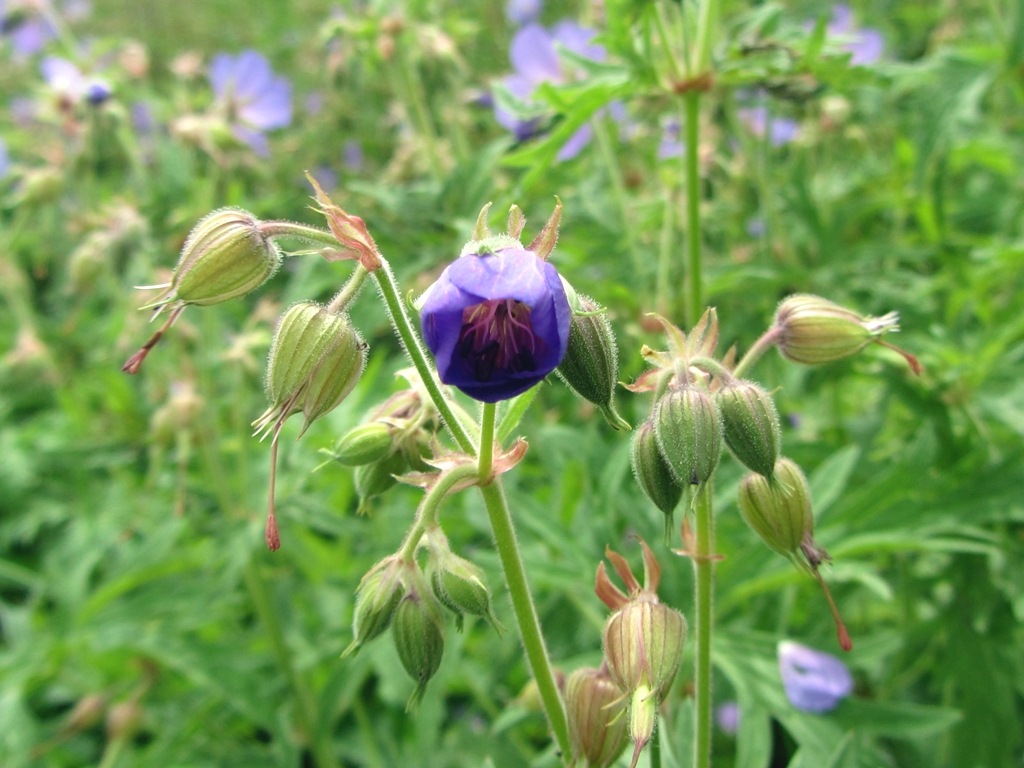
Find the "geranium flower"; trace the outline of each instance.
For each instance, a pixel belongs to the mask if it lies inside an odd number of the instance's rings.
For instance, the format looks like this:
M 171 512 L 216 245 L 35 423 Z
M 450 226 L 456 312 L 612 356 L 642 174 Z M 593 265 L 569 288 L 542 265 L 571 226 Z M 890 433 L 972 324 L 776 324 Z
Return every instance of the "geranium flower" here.
M 798 709 L 810 712 L 825 712 L 833 709 L 852 692 L 853 680 L 845 664 L 834 656 L 791 641 L 783 641 L 778 644 L 779 668 L 787 698 Z
M 657 152 L 657 159 L 662 160 L 683 157 L 685 154 L 685 146 L 681 139 L 681 121 L 677 118 L 673 117 L 664 122 L 662 135 Z
M 488 252 L 465 254 L 448 266 L 424 296 L 421 319 L 425 341 L 434 355 L 440 379 L 479 401 L 491 403 L 513 397 L 534 386 L 558 366 L 567 351 L 571 311 L 561 280 L 555 268 L 531 251 L 517 245 Z
M 737 113 L 740 118 L 756 136 L 764 136 L 767 128 L 769 132 L 769 141 L 774 146 L 781 146 L 794 140 L 799 133 L 799 124 L 794 120 L 787 118 L 772 117 L 769 124 L 767 107 L 763 106 L 737 109 Z
M 561 21 L 550 31 L 535 23 L 525 26 L 516 33 L 510 46 L 510 58 L 514 72 L 503 81 L 506 88 L 517 98 L 527 102 L 538 87 L 545 83 L 564 84 L 573 80 L 573 74 L 560 60 L 556 46 L 560 45 L 578 55 L 597 61 L 603 61 L 606 56 L 605 48 L 590 42 L 596 34 L 595 30 L 586 29 L 571 21 Z M 540 123 L 538 119 L 523 120 L 495 105 L 495 117 L 500 124 L 512 132 L 521 141 L 536 135 Z M 592 129 L 588 123 L 573 134 L 558 152 L 557 159 L 561 161 L 573 158 L 586 146 L 592 135 Z
M 506 15 L 510 22 L 518 26 L 522 26 L 536 22 L 540 15 L 543 5 L 542 0 L 508 0 L 506 7 Z
M 53 92 L 63 99 L 67 99 L 74 103 L 85 101 L 94 106 L 102 104 L 112 95 L 112 87 L 107 81 L 96 77 L 86 77 L 74 63 L 60 57 L 46 57 L 40 65 L 41 74 Z
M 832 19 L 826 28 L 829 37 L 837 37 L 843 40 L 842 48 L 852 54 L 850 64 L 856 66 L 872 64 L 880 59 L 884 51 L 884 38 L 878 30 L 871 28 L 855 29 L 851 8 L 847 4 L 841 3 L 834 6 Z
M 0 0 L 0 31 L 10 39 L 15 55 L 19 58 L 25 58 L 38 52 L 51 40 L 57 37 L 56 30 L 48 15 L 55 11 L 43 0 L 35 2 L 6 3 Z
M 4 141 L 0 138 L 0 180 L 7 174 L 9 167 L 9 157 L 7 147 Z
M 735 701 L 729 701 L 721 703 L 716 709 L 715 714 L 716 722 L 721 730 L 730 735 L 735 735 L 738 729 L 740 720 L 740 711 L 739 704 Z
M 261 157 L 269 157 L 269 148 L 264 131 L 287 127 L 292 119 L 291 84 L 288 79 L 274 74 L 266 58 L 254 50 L 246 50 L 236 57 L 226 54 L 218 54 L 210 65 L 210 81 L 217 100 L 226 113 L 233 135 L 251 147 Z

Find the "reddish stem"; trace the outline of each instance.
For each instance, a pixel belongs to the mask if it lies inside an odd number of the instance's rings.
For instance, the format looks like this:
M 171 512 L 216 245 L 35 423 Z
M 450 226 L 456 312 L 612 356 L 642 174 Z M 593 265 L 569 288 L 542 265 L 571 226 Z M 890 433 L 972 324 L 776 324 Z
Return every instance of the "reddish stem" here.
M 153 334 L 151 338 L 133 355 L 126 361 L 121 370 L 126 373 L 131 374 L 136 374 L 140 369 L 149 352 L 160 340 L 178 318 L 185 308 L 183 305 L 174 310 L 161 328 Z

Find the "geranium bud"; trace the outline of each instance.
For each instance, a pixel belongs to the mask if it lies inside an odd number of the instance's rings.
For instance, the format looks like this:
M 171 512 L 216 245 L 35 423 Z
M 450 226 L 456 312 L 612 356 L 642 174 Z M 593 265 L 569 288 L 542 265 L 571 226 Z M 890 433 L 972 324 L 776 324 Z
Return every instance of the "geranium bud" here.
M 792 705 L 798 709 L 817 713 L 829 711 L 835 708 L 843 698 L 849 696 L 853 688 L 853 681 L 849 671 L 843 662 L 830 654 L 790 641 L 781 641 L 778 646 L 779 669 L 786 695 Z
M 304 419 L 303 432 L 316 420 L 331 411 L 345 399 L 359 381 L 364 370 L 367 346 L 343 316 L 344 323 L 336 332 L 337 336 L 336 341 L 325 353 L 309 380 L 302 401 L 302 410 Z
M 500 632 L 500 626 L 493 614 L 490 593 L 483 570 L 471 562 L 451 552 L 432 548 L 430 561 L 427 572 L 433 593 L 440 603 L 456 614 L 456 623 L 459 630 L 463 629 L 463 615 L 467 614 L 485 618 Z
M 570 740 L 574 759 L 578 761 L 585 760 L 588 768 L 606 768 L 614 763 L 625 747 L 628 723 L 625 714 L 627 703 L 622 692 L 613 681 L 606 667 L 600 669 L 584 668 L 575 670 L 568 678 L 565 697 Z
M 663 396 L 656 406 L 652 418 L 658 443 L 665 459 L 680 484 L 704 485 L 710 478 L 719 463 L 722 447 L 722 430 L 721 415 L 713 399 L 703 391 L 691 385 L 686 385 L 671 390 Z
M 632 693 L 641 686 L 647 686 L 660 702 L 668 690 L 680 665 L 686 633 L 686 621 L 681 613 L 658 601 L 656 595 L 641 594 L 640 599 L 634 599 L 611 617 L 606 624 L 603 635 L 604 650 L 610 673 L 621 690 Z
M 556 371 L 573 392 L 597 406 L 613 429 L 630 429 L 628 424 L 614 409 L 614 395 L 618 380 L 617 346 L 611 325 L 602 307 L 590 298 L 576 295 L 575 307 L 570 294 L 570 301 L 573 311 L 571 316 L 567 351 Z
M 366 514 L 369 510 L 368 502 L 374 497 L 383 494 L 397 483 L 395 476 L 403 474 L 409 469 L 409 462 L 404 452 L 396 451 L 383 458 L 371 463 L 356 467 L 354 474 L 355 489 L 359 498 L 358 514 Z
M 390 453 L 393 444 L 392 431 L 387 425 L 381 422 L 372 422 L 354 428 L 341 437 L 336 447 L 333 455 L 336 460 L 343 465 L 353 467 L 366 465 L 382 459 Z
M 885 334 L 899 329 L 897 312 L 891 312 L 879 318 L 865 316 L 817 296 L 798 294 L 785 299 L 780 305 L 776 313 L 773 330 L 777 337 L 776 343 L 782 355 L 793 362 L 812 365 L 835 361 L 857 353 L 870 343 L 878 340 Z M 920 365 L 913 356 L 884 342 L 879 342 L 903 355 L 916 373 L 920 373 Z
M 443 656 L 444 642 L 440 617 L 427 596 L 411 590 L 401 601 L 396 609 L 392 629 L 395 647 L 402 665 L 417 684 L 408 705 L 411 709 L 422 697 L 427 684 L 439 667 Z
M 78 732 L 89 729 L 98 723 L 103 716 L 107 706 L 107 698 L 100 694 L 90 694 L 79 700 L 69 714 L 65 726 L 65 730 L 71 732 Z
M 781 450 L 781 431 L 778 413 L 771 395 L 758 385 L 752 382 L 736 380 L 728 383 L 715 393 L 714 398 L 722 415 L 724 439 L 729 448 L 739 461 L 752 470 L 770 479 L 773 475 L 776 461 Z
M 389 557 L 375 565 L 362 579 L 358 589 L 353 619 L 353 640 L 343 653 L 343 656 L 356 653 L 361 647 L 386 631 L 391 624 L 398 605 L 406 591 L 404 570 L 398 558 Z
M 107 713 L 106 730 L 108 738 L 112 741 L 119 740 L 124 741 L 132 738 L 142 725 L 143 713 L 142 707 L 134 697 L 127 700 L 111 706 Z
M 673 524 L 673 513 L 683 493 L 683 487 L 675 478 L 658 445 L 653 422 L 647 421 L 638 427 L 633 437 L 631 454 L 633 472 L 638 483 L 646 495 L 665 516 L 665 532 L 666 542 L 670 541 Z
M 657 721 L 658 705 L 659 701 L 647 685 L 640 685 L 630 697 L 628 733 L 634 744 L 634 750 L 629 768 L 635 768 L 641 753 L 653 734 Z
M 513 397 L 533 387 L 557 367 L 565 355 L 569 340 L 570 310 L 563 285 L 554 267 L 507 236 L 496 236 L 488 240 L 470 243 L 465 253 L 449 265 L 422 298 L 421 320 L 426 344 L 434 355 L 440 379 L 479 401 L 493 403 Z
M 789 558 L 797 558 L 805 539 L 813 536 L 813 518 L 810 492 L 804 474 L 795 463 L 783 457 L 776 462 L 773 483 L 761 474 L 753 473 L 746 476 L 740 484 L 738 499 L 741 515 L 747 523 L 770 548 Z
M 281 260 L 280 251 L 274 243 L 260 232 L 259 221 L 251 214 L 238 208 L 226 208 L 212 212 L 197 224 L 186 240 L 168 292 L 152 306 L 196 304 L 202 306 L 214 304 L 246 294 L 265 282 L 277 269 Z

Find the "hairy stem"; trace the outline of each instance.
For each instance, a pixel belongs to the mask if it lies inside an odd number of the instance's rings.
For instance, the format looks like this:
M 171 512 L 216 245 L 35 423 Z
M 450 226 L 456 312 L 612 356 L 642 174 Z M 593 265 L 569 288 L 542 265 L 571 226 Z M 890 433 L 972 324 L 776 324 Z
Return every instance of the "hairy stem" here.
M 712 505 L 712 492 L 710 483 L 699 492 L 696 511 L 696 545 L 693 559 L 695 575 L 696 646 L 695 676 L 696 700 L 694 768 L 708 768 L 711 764 L 711 717 L 712 709 L 711 650 L 713 627 L 714 569 L 713 555 L 715 546 L 714 517 Z
M 736 366 L 733 371 L 733 375 L 737 378 L 741 378 L 750 370 L 769 348 L 775 345 L 779 337 L 779 330 L 773 326 L 760 337 L 751 347 Z
M 699 141 L 700 92 L 691 90 L 685 96 L 686 128 L 686 173 L 688 224 L 689 294 L 686 313 L 689 328 L 697 325 L 703 309 L 700 214 Z
M 496 407 L 495 403 L 484 403 L 479 448 L 479 480 L 484 483 L 488 482 L 493 466 L 493 455 Z
M 442 474 L 434 486 L 430 488 L 419 505 L 415 522 L 412 528 L 408 532 L 399 552 L 399 557 L 408 562 L 412 562 L 423 534 L 427 529 L 436 523 L 438 511 L 442 502 L 456 484 L 460 481 L 477 474 L 477 467 L 471 464 L 464 464 Z
M 346 308 L 355 298 L 362 286 L 368 273 L 362 264 L 358 264 L 347 282 L 326 307 L 328 311 L 334 313 L 338 312 Z

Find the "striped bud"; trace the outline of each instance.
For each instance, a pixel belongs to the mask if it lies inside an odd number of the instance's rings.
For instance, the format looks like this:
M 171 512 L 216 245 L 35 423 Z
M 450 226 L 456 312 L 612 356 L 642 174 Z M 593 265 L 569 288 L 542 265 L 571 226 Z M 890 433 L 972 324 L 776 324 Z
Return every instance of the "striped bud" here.
M 813 534 L 813 518 L 810 491 L 803 473 L 795 463 L 783 457 L 775 465 L 774 482 L 759 474 L 749 474 L 742 481 L 739 490 L 738 499 L 741 515 L 748 524 L 770 548 L 783 555 L 792 558 L 798 557 L 806 538 L 809 542 Z
M 356 467 L 354 474 L 354 482 L 359 501 L 358 514 L 366 514 L 369 510 L 368 502 L 374 497 L 382 494 L 398 483 L 395 476 L 405 473 L 409 468 L 408 459 L 402 451 L 396 451 L 383 458 L 371 463 Z
M 736 380 L 729 383 L 716 392 L 714 398 L 721 412 L 725 442 L 738 460 L 750 469 L 770 479 L 773 474 L 776 461 L 781 451 L 781 430 L 777 411 L 772 396 L 756 383 Z
M 568 678 L 565 697 L 570 740 L 573 756 L 577 762 L 584 760 L 589 768 L 606 768 L 615 763 L 625 746 L 627 731 L 627 718 L 623 716 L 627 705 L 622 693 L 609 674 L 604 665 L 601 669 L 583 668 L 575 670 Z
M 665 527 L 666 541 L 670 540 L 672 528 L 673 513 L 683 493 L 683 487 L 675 478 L 658 445 L 654 425 L 651 421 L 646 421 L 638 427 L 633 437 L 631 455 L 633 472 L 638 483 L 651 502 L 665 515 Z
M 602 307 L 590 298 L 573 293 L 569 295 L 572 312 L 570 320 L 568 349 L 565 356 L 555 371 L 574 393 L 599 407 L 607 422 L 615 429 L 630 429 L 628 424 L 614 409 L 614 395 L 618 380 L 618 368 L 617 347 L 612 327 Z
M 391 431 L 387 425 L 381 422 L 372 422 L 354 428 L 341 437 L 334 451 L 334 458 L 343 465 L 352 467 L 361 466 L 372 463 L 385 457 L 390 453 L 393 443 Z
M 669 391 L 656 405 L 652 418 L 658 443 L 663 456 L 679 483 L 703 486 L 710 478 L 719 463 L 722 447 L 722 431 L 721 416 L 715 403 L 709 395 L 693 386 L 683 386 Z
M 433 593 L 440 603 L 456 614 L 457 629 L 462 630 L 464 614 L 486 618 L 497 630 L 500 626 L 492 612 L 491 593 L 487 586 L 484 572 L 473 563 L 449 551 L 433 553 L 428 569 L 428 575 Z
M 400 602 L 395 612 L 392 633 L 396 650 L 403 666 L 417 684 L 416 688 L 409 701 L 409 708 L 414 707 L 422 697 L 427 684 L 439 667 L 443 656 L 444 642 L 440 617 L 434 605 L 429 602 L 427 597 L 411 590 Z
M 406 590 L 403 570 L 399 561 L 392 556 L 376 564 L 363 578 L 358 589 L 353 619 L 353 641 L 344 652 L 342 656 L 356 653 L 361 647 L 386 631 L 391 624 L 398 605 Z
M 647 686 L 660 702 L 667 692 L 679 668 L 686 634 L 686 621 L 681 613 L 658 601 L 656 597 L 642 597 L 629 602 L 607 621 L 603 634 L 604 652 L 612 678 L 622 691 L 632 693 L 642 686 Z
M 776 313 L 774 326 L 778 334 L 777 346 L 784 357 L 794 362 L 811 365 L 831 362 L 857 353 L 869 343 L 890 331 L 898 330 L 898 312 L 891 312 L 879 318 L 867 317 L 817 296 L 798 294 L 783 300 Z

